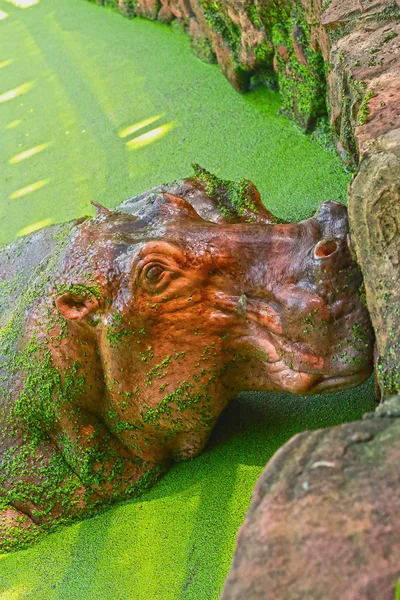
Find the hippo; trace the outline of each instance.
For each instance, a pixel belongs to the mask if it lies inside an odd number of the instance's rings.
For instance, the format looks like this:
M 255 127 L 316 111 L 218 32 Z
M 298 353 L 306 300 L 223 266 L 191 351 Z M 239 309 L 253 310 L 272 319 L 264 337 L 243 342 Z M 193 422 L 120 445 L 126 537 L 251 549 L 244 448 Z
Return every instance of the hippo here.
M 287 223 L 274 217 L 263 205 L 256 187 L 250 181 L 226 182 L 195 165 L 194 177 L 155 188 L 110 210 L 96 203 L 96 216 L 46 228 L 0 248 L 0 461 L 0 540 L 2 550 L 21 548 L 57 525 L 88 516 L 115 501 L 138 496 L 155 483 L 173 461 L 192 459 L 203 449 L 218 418 L 230 400 L 242 390 L 282 391 L 305 395 L 336 391 L 361 384 L 372 371 L 373 335 L 368 313 L 362 300 L 360 272 L 349 251 L 346 207 L 335 201 L 325 201 L 314 216 L 297 223 Z

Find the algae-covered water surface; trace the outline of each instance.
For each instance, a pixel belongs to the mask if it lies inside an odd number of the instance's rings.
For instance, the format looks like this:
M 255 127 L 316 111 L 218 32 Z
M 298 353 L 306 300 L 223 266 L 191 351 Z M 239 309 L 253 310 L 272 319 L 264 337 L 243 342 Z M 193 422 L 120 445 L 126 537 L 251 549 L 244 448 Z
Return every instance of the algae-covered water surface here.
M 136 19 L 130 22 L 117 14 L 81 0 L 0 0 L 0 148 L 2 171 L 0 214 L 0 243 L 5 242 L 50 224 L 92 213 L 91 199 L 111 207 L 148 188 L 189 175 L 192 161 L 225 178 L 247 177 L 257 185 L 267 206 L 279 216 L 295 220 L 309 216 L 323 199 L 345 199 L 348 177 L 337 160 L 299 132 L 285 118 L 278 116 L 279 94 L 265 89 L 239 96 L 214 66 L 204 64 L 190 54 L 187 37 L 172 28 Z M 146 496 L 120 505 L 94 518 L 60 530 L 28 550 L 0 557 L 0 600 L 134 599 L 139 600 L 217 599 L 232 558 L 236 534 L 248 507 L 253 486 L 269 457 L 295 432 L 357 418 L 374 404 L 372 387 L 369 382 L 355 391 L 305 398 L 276 394 L 248 394 L 235 399 L 224 413 L 205 452 L 194 460 L 176 465 Z

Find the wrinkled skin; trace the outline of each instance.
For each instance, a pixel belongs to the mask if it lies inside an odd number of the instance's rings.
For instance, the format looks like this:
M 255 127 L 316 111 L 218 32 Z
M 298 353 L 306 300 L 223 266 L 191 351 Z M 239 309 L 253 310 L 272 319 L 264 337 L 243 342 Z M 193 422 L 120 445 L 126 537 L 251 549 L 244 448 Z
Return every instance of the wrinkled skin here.
M 324 203 L 314 217 L 296 224 L 279 224 L 262 205 L 257 190 L 247 182 L 244 206 L 233 206 L 223 186 L 214 199 L 201 177 L 158 188 L 121 205 L 119 213 L 99 208 L 97 217 L 72 225 L 56 261 L 53 249 L 34 272 L 35 279 L 46 283 L 21 306 L 18 332 L 14 335 L 12 352 L 3 344 L 4 367 L 0 440 L 3 463 L 0 490 L 3 501 L 0 528 L 5 549 L 27 543 L 41 530 L 93 512 L 101 504 L 140 493 L 158 478 L 170 461 L 194 457 L 202 450 L 221 412 L 233 396 L 244 390 L 282 391 L 303 394 L 328 392 L 358 385 L 371 373 L 372 333 L 369 318 L 357 292 L 362 280 L 347 247 L 348 226 L 345 206 L 331 201 Z M 12 246 L 6 259 L 12 264 Z

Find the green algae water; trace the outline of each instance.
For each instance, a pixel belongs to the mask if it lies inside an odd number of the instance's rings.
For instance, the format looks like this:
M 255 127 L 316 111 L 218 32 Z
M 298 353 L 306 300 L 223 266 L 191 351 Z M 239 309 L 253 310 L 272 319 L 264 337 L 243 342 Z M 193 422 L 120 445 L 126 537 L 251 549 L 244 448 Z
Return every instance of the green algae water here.
M 2 172 L 0 211 L 0 244 L 50 224 L 92 213 L 91 199 L 111 207 L 141 191 L 191 174 L 190 162 L 195 162 L 225 179 L 249 178 L 257 185 L 268 208 L 277 215 L 294 221 L 309 216 L 324 199 L 345 200 L 348 178 L 337 159 L 318 147 L 278 113 L 279 95 L 264 88 L 240 97 L 214 66 L 204 64 L 190 54 L 188 38 L 172 28 L 138 19 L 128 21 L 116 13 L 79 0 L 0 0 L 0 149 Z M 249 505 L 252 488 L 272 453 L 296 432 L 358 418 L 375 403 L 372 386 L 368 383 L 355 390 L 325 396 L 299 397 L 277 394 L 246 394 L 235 399 L 222 416 L 206 450 L 196 459 L 176 465 L 146 496 L 117 506 L 97 517 L 60 530 L 28 550 L 0 557 L 0 600 L 217 600 L 232 559 L 237 531 Z
M 3 17 L 0 21 L 0 114 L 2 182 L 0 214 L 0 244 L 48 224 L 94 213 L 90 201 L 95 200 L 109 207 L 151 187 L 189 175 L 191 161 L 226 179 L 248 178 L 258 187 L 267 206 L 278 215 L 294 220 L 310 215 L 320 202 L 329 199 L 344 199 L 348 178 L 338 161 L 301 134 L 283 117 L 277 116 L 280 94 L 264 89 L 242 96 L 235 92 L 216 66 L 204 64 L 190 53 L 188 37 L 166 26 L 138 19 L 130 21 L 112 11 L 81 0 L 0 0 Z

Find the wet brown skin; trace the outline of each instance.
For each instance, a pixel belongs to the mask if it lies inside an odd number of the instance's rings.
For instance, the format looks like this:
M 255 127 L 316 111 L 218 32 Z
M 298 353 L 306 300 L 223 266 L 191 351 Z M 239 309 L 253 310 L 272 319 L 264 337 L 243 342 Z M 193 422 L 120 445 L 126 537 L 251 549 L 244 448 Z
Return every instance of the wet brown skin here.
M 26 469 L 15 470 L 2 481 L 2 495 L 9 499 L 3 517 L 3 538 L 10 540 L 10 527 L 47 526 L 64 518 L 88 514 L 101 503 L 137 494 L 156 479 L 170 461 L 194 457 L 202 450 L 221 412 L 233 396 L 244 390 L 282 391 L 305 394 L 335 391 L 360 384 L 371 372 L 373 336 L 369 318 L 357 292 L 362 280 L 347 247 L 348 224 L 345 206 L 326 201 L 314 217 L 296 224 L 277 224 L 261 203 L 257 190 L 250 186 L 251 209 L 227 216 L 198 180 L 185 180 L 123 204 L 119 213 L 100 208 L 97 216 L 76 226 L 59 268 L 47 286 L 48 293 L 35 301 L 27 316 L 19 344 L 21 348 L 36 335 L 43 358 L 50 352 L 53 369 L 60 375 L 60 389 L 54 388 L 49 421 L 39 423 L 43 434 L 32 452 Z M 75 478 L 69 501 L 51 500 L 40 467 L 51 463 L 53 456 L 62 456 Z M 23 452 L 31 432 L 23 418 L 11 435 L 2 427 L 2 454 Z M 33 503 L 20 494 L 13 497 L 13 489 L 26 483 L 44 490 Z M 27 372 L 20 370 L 7 401 L 15 403 L 26 387 Z M 70 373 L 78 384 L 70 391 Z M 5 406 L 3 421 L 13 411 Z M 59 486 L 72 485 L 66 477 Z

